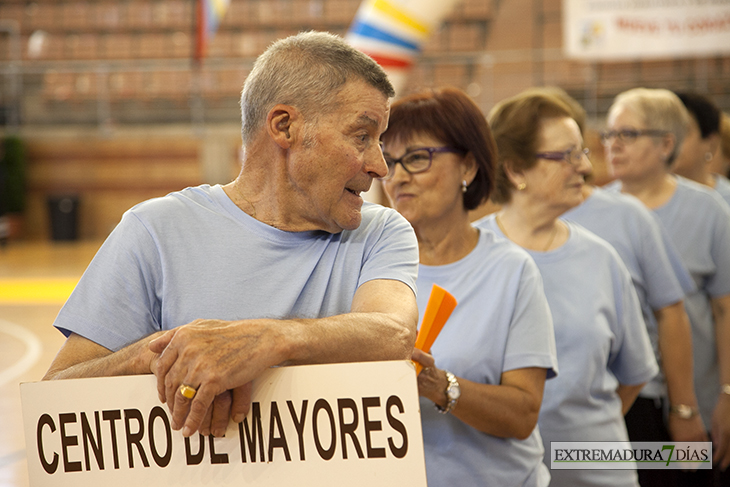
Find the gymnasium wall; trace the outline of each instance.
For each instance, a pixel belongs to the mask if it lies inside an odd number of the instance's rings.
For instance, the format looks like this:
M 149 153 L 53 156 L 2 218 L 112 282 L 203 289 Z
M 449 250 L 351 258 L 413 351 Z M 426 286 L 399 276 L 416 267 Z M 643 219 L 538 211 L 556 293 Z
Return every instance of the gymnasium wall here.
M 196 184 L 226 182 L 237 174 L 240 149 L 238 98 L 242 84 L 256 56 L 273 40 L 303 30 L 316 29 L 345 34 L 361 0 L 233 0 L 199 70 L 191 63 L 193 18 L 192 0 L 3 0 L 0 5 L 0 125 L 4 133 L 19 133 L 28 148 L 28 206 L 24 216 L 24 239 L 48 239 L 48 197 L 68 193 L 79 195 L 80 238 L 97 239 L 105 237 L 127 208 L 145 199 Z M 586 63 L 566 59 L 561 52 L 561 0 L 462 0 L 425 46 L 418 65 L 413 71 L 406 92 L 433 86 L 453 85 L 466 90 L 487 114 L 495 102 L 531 86 L 559 85 L 584 105 L 589 115 L 587 143 L 593 150 L 598 182 L 606 179 L 596 132 L 615 94 L 638 85 L 683 90 L 696 90 L 710 95 L 725 110 L 730 109 L 730 57 L 614 63 Z

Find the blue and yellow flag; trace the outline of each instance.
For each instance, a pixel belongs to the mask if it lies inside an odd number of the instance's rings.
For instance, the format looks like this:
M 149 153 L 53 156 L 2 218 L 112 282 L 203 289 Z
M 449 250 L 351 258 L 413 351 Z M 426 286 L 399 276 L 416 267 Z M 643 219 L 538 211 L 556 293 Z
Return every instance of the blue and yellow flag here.
M 195 59 L 199 61 L 206 55 L 207 48 L 217 29 L 230 3 L 230 0 L 197 0 L 196 5 L 197 12 L 196 41 Z
M 414 63 L 421 50 L 423 44 L 439 25 L 455 4 L 455 0 L 363 0 L 346 36 L 347 41 L 354 47 L 367 54 L 380 64 L 388 74 L 397 91 L 405 75 Z

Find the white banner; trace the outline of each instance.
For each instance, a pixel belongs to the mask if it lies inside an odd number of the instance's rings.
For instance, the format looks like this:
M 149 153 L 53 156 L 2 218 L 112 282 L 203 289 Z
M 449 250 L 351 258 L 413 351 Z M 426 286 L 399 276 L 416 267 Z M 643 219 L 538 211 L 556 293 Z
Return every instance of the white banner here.
M 567 57 L 584 59 L 607 60 L 655 59 L 724 55 L 730 52 L 730 0 L 563 0 L 563 33 L 564 51 Z
M 197 435 L 185 440 L 180 432 L 171 430 L 168 410 L 157 398 L 155 377 L 151 375 L 41 382 L 20 384 L 30 486 L 104 487 L 140 485 L 193 486 L 214 485 L 218 487 L 247 485 L 356 486 L 392 485 L 426 487 L 425 468 L 415 370 L 411 362 L 396 361 L 273 368 L 254 382 L 252 409 L 241 425 L 231 423 L 224 439 Z

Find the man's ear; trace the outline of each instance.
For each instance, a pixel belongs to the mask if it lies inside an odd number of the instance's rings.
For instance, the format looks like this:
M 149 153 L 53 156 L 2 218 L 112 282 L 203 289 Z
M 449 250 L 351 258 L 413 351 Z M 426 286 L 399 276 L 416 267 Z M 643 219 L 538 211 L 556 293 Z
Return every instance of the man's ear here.
M 266 122 L 266 129 L 268 134 L 274 142 L 283 149 L 289 149 L 294 142 L 301 122 L 301 113 L 295 108 L 289 105 L 277 104 L 269 111 Z

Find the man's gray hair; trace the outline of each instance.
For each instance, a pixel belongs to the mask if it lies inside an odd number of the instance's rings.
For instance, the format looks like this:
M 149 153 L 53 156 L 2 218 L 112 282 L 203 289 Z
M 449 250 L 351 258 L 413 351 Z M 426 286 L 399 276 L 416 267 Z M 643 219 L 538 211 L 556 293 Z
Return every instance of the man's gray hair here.
M 391 99 L 395 94 L 394 89 L 383 70 L 373 59 L 349 45 L 340 37 L 333 34 L 321 32 L 305 32 L 275 42 L 258 58 L 244 84 L 241 99 L 242 125 L 242 137 L 244 147 L 251 142 L 262 127 L 271 108 L 277 104 L 287 104 L 295 107 L 312 120 L 316 120 L 317 116 L 336 109 L 336 95 L 346 83 L 354 79 L 361 79 Z

